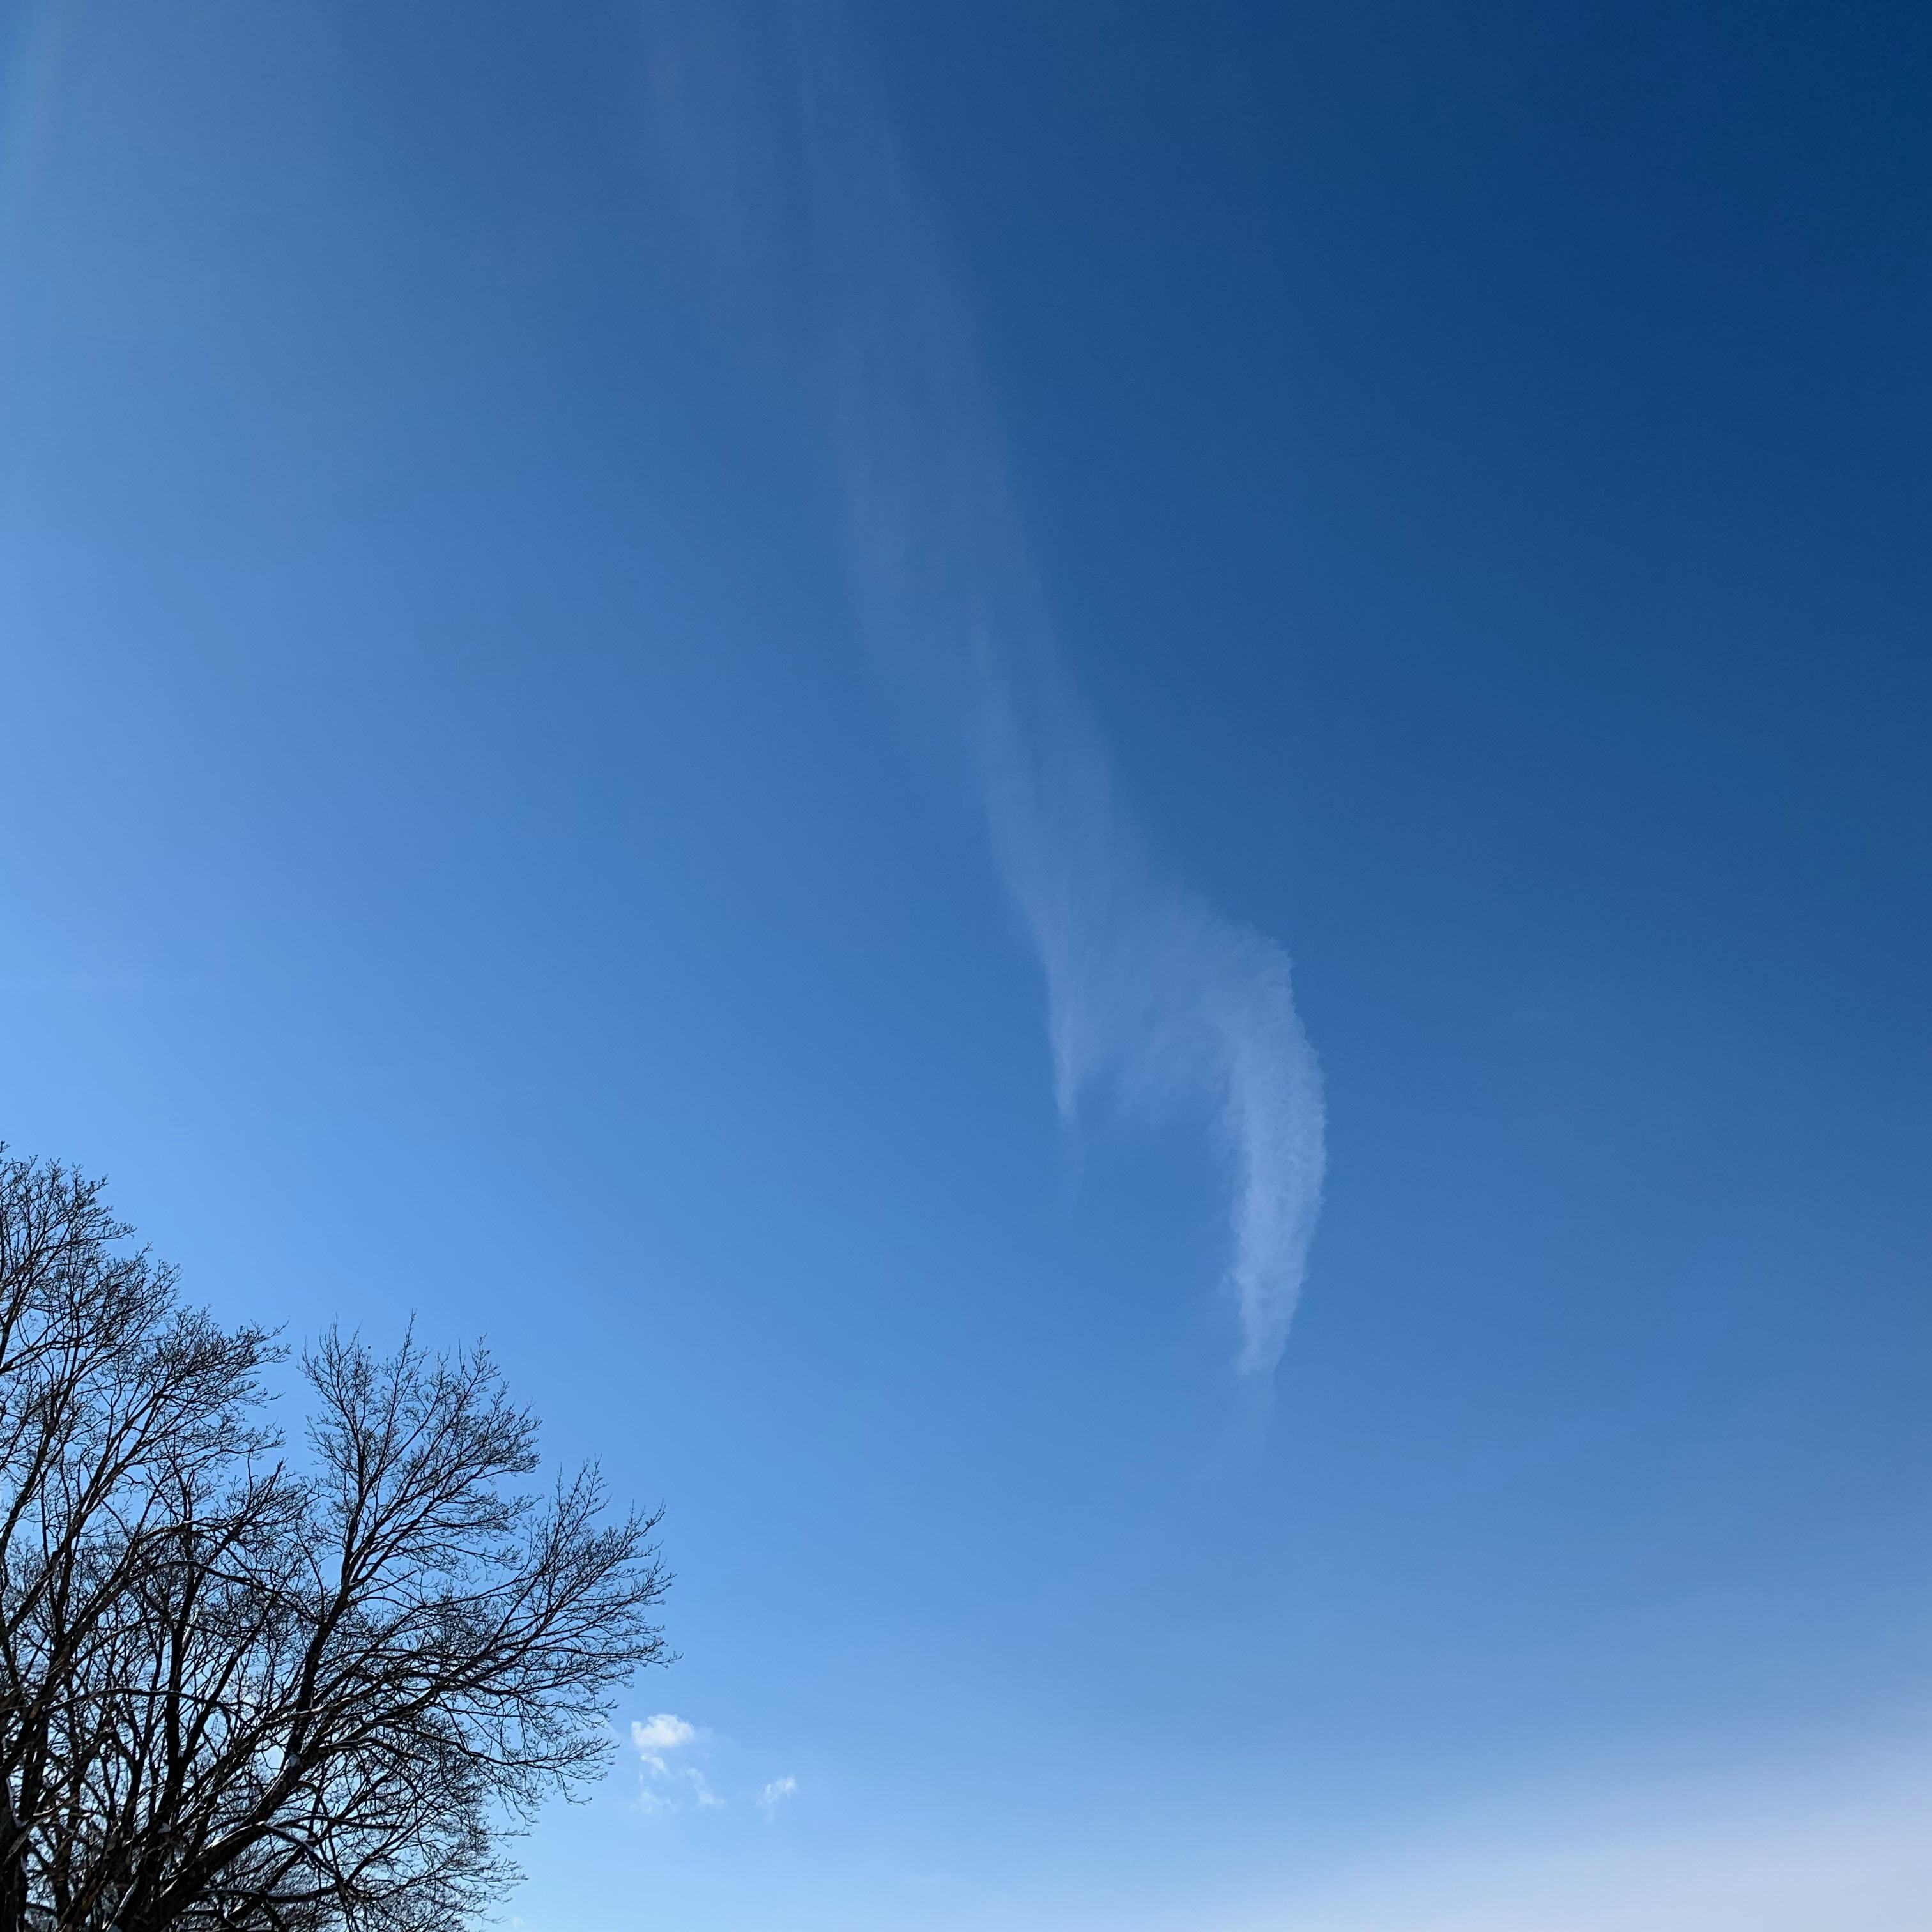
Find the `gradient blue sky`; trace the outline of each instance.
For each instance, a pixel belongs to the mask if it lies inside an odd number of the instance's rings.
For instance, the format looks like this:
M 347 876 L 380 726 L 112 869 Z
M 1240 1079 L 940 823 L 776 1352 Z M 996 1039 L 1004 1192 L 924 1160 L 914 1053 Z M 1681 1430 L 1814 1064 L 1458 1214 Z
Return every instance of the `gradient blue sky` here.
M 545 1820 L 512 1910 L 532 1932 L 676 1925 L 683 1932 L 1288 1932 L 1302 1928 L 1904 1932 L 1932 1910 L 1931 1188 L 1932 616 L 1932 19 L 1922 6 L 1070 0 L 830 5 L 32 2 L 8 10 L 0 114 L 0 1136 L 92 1168 L 200 1298 L 290 1326 L 488 1336 L 558 1455 L 601 1454 L 619 1492 L 666 1503 L 676 1668 L 637 1687 L 622 1724 L 659 1718 L 590 1806 Z M 1327 1090 L 1328 1181 L 1303 1298 L 1262 1420 L 1227 1276 L 1231 1157 L 1206 1104 L 1120 1105 L 1132 1069 L 1060 1117 L 1030 916 L 961 776 L 959 694 L 879 596 L 826 435 L 854 385 L 945 390 L 910 426 L 884 496 L 972 467 L 1011 529 L 933 567 L 1003 609 L 1016 581 L 1145 839 L 1154 929 L 1176 904 L 1285 949 Z M 842 102 L 837 165 L 804 167 L 786 118 L 811 89 Z

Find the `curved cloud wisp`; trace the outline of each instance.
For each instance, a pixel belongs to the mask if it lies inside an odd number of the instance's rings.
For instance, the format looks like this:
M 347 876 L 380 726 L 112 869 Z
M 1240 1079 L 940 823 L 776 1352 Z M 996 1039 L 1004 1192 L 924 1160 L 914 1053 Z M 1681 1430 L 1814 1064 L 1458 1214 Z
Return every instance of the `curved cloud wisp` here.
M 1020 527 L 957 279 L 914 188 L 863 53 L 837 0 L 797 0 L 756 9 L 730 0 L 650 0 L 646 11 L 655 123 L 674 172 L 722 261 L 749 280 L 762 305 L 810 316 L 806 356 L 832 428 L 845 550 L 866 631 L 928 730 L 935 720 L 987 821 L 995 862 L 1045 971 L 1056 1102 L 1070 1120 L 1090 1095 L 1144 1114 L 1183 1110 L 1211 1120 L 1232 1167 L 1229 1286 L 1240 1324 L 1239 1373 L 1262 1388 L 1282 1353 L 1304 1279 L 1323 1186 L 1324 1120 L 1320 1073 L 1294 1004 L 1289 958 L 1277 942 L 1222 915 L 1160 860 L 1126 805 L 1100 736 L 1070 679 Z

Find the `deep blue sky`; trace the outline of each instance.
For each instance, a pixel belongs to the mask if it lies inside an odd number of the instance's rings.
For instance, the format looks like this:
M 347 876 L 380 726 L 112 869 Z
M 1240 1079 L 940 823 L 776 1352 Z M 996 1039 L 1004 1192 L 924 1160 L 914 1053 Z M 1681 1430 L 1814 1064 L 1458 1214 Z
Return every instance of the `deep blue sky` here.
M 694 1932 L 1315 1925 L 1294 1904 L 1477 1810 L 1559 1790 L 1562 1844 L 1634 1791 L 1711 1790 L 1899 1750 L 1918 1778 L 1932 1614 L 1931 764 L 1932 16 L 1891 5 L 956 4 L 860 9 L 876 88 L 976 332 L 987 411 L 1065 661 L 1150 836 L 1224 912 L 1285 945 L 1328 1100 L 1328 1198 L 1264 1439 L 1240 1422 L 1222 1174 L 1188 1124 L 1055 1117 L 1039 974 L 975 821 L 859 633 L 791 277 L 736 278 L 664 180 L 646 35 L 628 5 L 36 4 L 8 20 L 0 200 L 0 1137 L 110 1174 L 117 1205 L 216 1306 L 288 1324 L 488 1337 L 560 1455 L 600 1454 L 619 1492 L 665 1503 L 678 1664 L 621 1714 L 674 1713 L 704 1734 L 541 1827 L 514 1910 L 531 1928 L 677 1925 Z M 1895 1900 L 1788 1920 L 1845 1932 L 1906 1923 Z M 1664 1855 L 1658 1897 L 1610 1924 L 1677 1924 Z

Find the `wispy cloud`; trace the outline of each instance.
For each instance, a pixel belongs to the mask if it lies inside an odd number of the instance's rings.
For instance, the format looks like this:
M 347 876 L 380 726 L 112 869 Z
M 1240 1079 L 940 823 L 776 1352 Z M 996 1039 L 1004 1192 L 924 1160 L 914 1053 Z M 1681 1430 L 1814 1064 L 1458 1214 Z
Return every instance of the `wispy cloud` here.
M 796 1793 L 799 1784 L 796 1777 L 788 1774 L 765 1784 L 756 1801 L 761 1809 L 770 1814 Z
M 792 0 L 754 9 L 736 0 L 657 0 L 650 8 L 656 116 L 668 153 L 723 259 L 754 283 L 762 304 L 806 310 L 836 458 L 850 575 L 866 628 L 928 736 L 945 740 L 986 820 L 995 860 L 1045 974 L 1055 1100 L 1069 1120 L 1094 1100 L 1140 1115 L 1186 1112 L 1206 1121 L 1225 1148 L 1232 1177 L 1228 1285 L 1238 1316 L 1240 1372 L 1261 1388 L 1280 1358 L 1306 1274 L 1326 1160 L 1322 1078 L 1294 1006 L 1289 958 L 1279 943 L 1216 909 L 1161 856 L 1129 808 L 1100 736 L 1071 681 L 1020 526 L 963 297 L 934 224 L 920 204 L 865 55 L 838 0 Z M 788 236 L 809 238 L 787 284 Z

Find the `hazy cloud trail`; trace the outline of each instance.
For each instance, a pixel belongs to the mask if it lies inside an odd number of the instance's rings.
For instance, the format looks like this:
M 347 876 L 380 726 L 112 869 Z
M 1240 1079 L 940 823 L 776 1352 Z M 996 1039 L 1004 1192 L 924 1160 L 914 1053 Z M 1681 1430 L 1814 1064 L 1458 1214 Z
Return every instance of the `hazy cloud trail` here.
M 1305 1274 L 1324 1173 L 1321 1074 L 1294 1004 L 1288 956 L 1276 941 L 1222 915 L 1162 860 L 1136 824 L 1096 730 L 1070 680 L 1018 522 L 958 280 L 910 177 L 865 52 L 836 0 L 646 0 L 654 119 L 674 172 L 716 250 L 756 303 L 808 316 L 810 377 L 822 388 L 837 467 L 852 580 L 865 628 L 928 734 L 940 720 L 987 819 L 994 858 L 1044 968 L 1057 1103 L 1070 1119 L 1090 1094 L 1146 1115 L 1189 1109 L 1214 1123 L 1234 1170 L 1229 1285 L 1239 1314 L 1240 1375 L 1262 1387 L 1281 1354 Z

